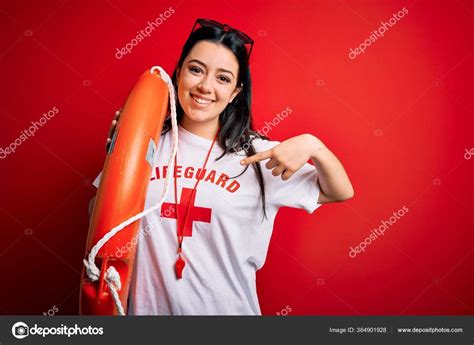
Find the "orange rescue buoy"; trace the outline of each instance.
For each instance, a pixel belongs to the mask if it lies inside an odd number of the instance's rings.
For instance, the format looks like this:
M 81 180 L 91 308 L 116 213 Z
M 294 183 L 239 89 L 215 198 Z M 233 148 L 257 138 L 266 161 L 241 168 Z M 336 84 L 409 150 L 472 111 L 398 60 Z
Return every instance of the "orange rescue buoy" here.
M 90 224 L 87 242 L 86 255 L 113 228 L 135 215 L 143 211 L 155 153 L 165 119 L 168 113 L 169 95 L 168 86 L 156 68 L 144 72 L 133 87 L 122 110 L 105 162 Z M 135 260 L 137 236 L 140 220 L 136 220 L 108 240 L 96 254 L 96 281 L 86 272 L 87 264 L 82 273 L 80 293 L 80 315 L 123 315 L 127 313 L 128 292 Z M 123 310 L 118 310 L 106 275 L 110 268 L 115 274 L 117 291 Z M 117 252 L 118 248 L 130 248 L 125 252 Z

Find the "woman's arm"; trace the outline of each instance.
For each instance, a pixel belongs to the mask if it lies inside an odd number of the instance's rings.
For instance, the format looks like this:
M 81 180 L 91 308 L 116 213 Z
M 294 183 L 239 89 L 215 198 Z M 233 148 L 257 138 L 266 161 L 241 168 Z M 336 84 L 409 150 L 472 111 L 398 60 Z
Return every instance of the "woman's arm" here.
M 272 169 L 272 175 L 277 176 L 281 175 L 282 180 L 287 180 L 311 158 L 318 172 L 318 185 L 320 192 L 318 202 L 319 204 L 346 200 L 353 197 L 354 191 L 347 175 L 342 165 L 333 153 L 317 138 L 310 134 L 304 134 L 289 139 L 266 151 L 260 152 L 252 156 L 242 160 L 241 164 L 250 164 L 254 162 L 270 159 L 265 166 L 268 169 Z
M 354 190 L 342 164 L 338 159 L 319 139 L 312 135 L 307 134 L 308 138 L 307 138 L 309 145 L 313 148 L 313 152 L 311 155 L 311 159 L 318 171 L 318 180 L 320 191 L 320 195 L 318 201 L 320 204 L 325 203 L 343 201 L 352 198 L 354 195 Z

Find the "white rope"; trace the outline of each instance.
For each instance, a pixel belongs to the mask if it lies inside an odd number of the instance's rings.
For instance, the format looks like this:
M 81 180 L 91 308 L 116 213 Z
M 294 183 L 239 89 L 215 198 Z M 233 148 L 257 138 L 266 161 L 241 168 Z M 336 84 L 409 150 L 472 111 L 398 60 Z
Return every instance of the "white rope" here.
M 168 173 L 165 180 L 165 184 L 160 201 L 155 205 L 131 217 L 112 229 L 100 240 L 96 244 L 91 250 L 88 256 L 88 260 L 83 260 L 86 270 L 88 276 L 91 281 L 97 281 L 100 277 L 100 271 L 95 264 L 95 257 L 104 244 L 112 237 L 120 231 L 132 223 L 144 217 L 158 209 L 164 201 L 167 195 L 172 173 Z M 161 78 L 165 81 L 168 87 L 170 100 L 173 144 L 172 145 L 172 152 L 168 161 L 169 171 L 174 171 L 174 160 L 177 152 L 178 142 L 178 131 L 175 98 L 175 92 L 170 76 L 159 66 L 155 66 L 150 69 L 150 73 L 154 74 L 155 70 L 159 70 Z M 118 292 L 121 288 L 120 275 L 114 267 L 110 266 L 105 275 L 105 280 L 112 294 L 113 299 L 120 315 L 125 315 L 124 309 L 119 298 Z

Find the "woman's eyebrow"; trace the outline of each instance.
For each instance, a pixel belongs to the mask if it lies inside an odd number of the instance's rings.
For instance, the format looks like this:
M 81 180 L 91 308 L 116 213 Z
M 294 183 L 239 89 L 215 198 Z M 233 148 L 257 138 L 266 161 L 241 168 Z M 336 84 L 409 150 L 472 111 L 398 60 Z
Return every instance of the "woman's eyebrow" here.
M 206 64 L 201 61 L 197 59 L 193 59 L 187 62 L 190 63 L 194 62 L 199 64 L 205 67 L 206 68 L 207 68 Z M 231 71 L 221 68 L 219 68 L 218 71 L 221 71 L 229 73 L 233 76 L 235 77 L 233 73 Z

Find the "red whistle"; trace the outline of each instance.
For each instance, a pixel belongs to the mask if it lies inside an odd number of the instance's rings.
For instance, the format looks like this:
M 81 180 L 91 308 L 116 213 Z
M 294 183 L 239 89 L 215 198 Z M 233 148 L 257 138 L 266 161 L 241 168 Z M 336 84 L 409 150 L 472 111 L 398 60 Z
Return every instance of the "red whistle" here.
M 185 261 L 181 258 L 183 257 L 179 256 L 176 262 L 175 267 L 177 279 L 181 279 L 182 277 L 182 273 L 185 266 Z

